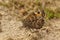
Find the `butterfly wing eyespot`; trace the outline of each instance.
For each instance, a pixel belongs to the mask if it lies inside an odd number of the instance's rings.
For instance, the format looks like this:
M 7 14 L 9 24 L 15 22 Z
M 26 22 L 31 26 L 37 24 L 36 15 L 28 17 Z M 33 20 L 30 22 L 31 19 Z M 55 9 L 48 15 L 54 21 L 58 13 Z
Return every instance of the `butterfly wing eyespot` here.
M 40 14 L 39 10 L 37 13 Z
M 41 12 L 35 12 L 35 14 L 37 17 L 41 17 L 41 15 L 42 17 Z

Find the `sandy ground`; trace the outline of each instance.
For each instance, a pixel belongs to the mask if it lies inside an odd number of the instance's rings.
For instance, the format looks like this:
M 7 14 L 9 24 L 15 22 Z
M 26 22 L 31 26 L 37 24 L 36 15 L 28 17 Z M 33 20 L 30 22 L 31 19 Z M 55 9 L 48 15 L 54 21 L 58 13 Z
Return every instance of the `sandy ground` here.
M 60 40 L 60 19 L 53 19 L 47 22 L 47 24 L 43 26 L 41 29 L 28 29 L 28 28 L 26 28 L 23 26 L 23 22 L 22 21 L 18 21 L 16 19 L 18 19 L 18 17 L 16 15 L 13 15 L 16 14 L 16 9 L 15 12 L 13 12 L 14 11 L 12 8 L 13 11 L 12 11 L 6 8 L 6 7 L 0 6 L 0 40 Z M 60 7 L 60 2 L 55 2 L 58 3 L 58 7 Z M 51 10 L 52 8 L 54 9 L 55 7 L 53 6 L 53 7 L 51 7 Z M 1 0 L 0 1 L 1 2 Z M 49 8 L 49 6 L 48 7 Z M 57 4 L 56 4 L 57 5 Z M 54 8 L 53 7 L 54 7 Z M 20 16 L 20 15 L 19 16 Z
M 7 9 L 3 11 L 1 10 L 0 11 L 0 16 L 1 14 L 0 19 L 0 40 L 60 40 L 60 19 L 58 19 L 50 20 L 46 26 L 42 26 L 44 27 L 40 29 L 28 29 L 24 27 L 23 28 L 23 24 L 22 21 L 17 21 L 15 16 L 12 16 L 12 14 L 10 15 L 11 14 L 7 14 L 11 12 L 6 13 Z M 1 9 L 4 7 L 2 7 L 0 8 Z M 6 8 L 4 8 L 4 9 L 5 9 Z

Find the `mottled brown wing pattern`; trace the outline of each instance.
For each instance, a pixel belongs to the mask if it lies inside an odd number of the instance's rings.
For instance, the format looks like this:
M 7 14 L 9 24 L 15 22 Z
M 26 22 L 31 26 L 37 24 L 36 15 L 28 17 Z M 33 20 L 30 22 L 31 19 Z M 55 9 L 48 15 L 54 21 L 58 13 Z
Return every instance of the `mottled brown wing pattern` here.
M 42 28 L 42 27 L 44 23 L 44 18 L 43 20 L 44 15 L 43 17 L 42 13 L 38 12 L 30 14 L 26 19 L 24 19 L 23 23 L 24 21 L 24 26 L 29 28 L 33 28 L 38 29 Z

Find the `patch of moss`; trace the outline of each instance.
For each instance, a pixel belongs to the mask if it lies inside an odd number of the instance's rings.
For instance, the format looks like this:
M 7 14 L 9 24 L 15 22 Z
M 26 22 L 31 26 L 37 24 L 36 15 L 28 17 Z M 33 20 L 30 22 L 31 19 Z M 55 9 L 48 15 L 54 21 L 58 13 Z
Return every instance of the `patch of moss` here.
M 46 19 L 51 19 L 56 18 L 60 18 L 60 13 L 58 9 L 58 12 L 55 12 L 51 10 L 47 9 L 45 9 L 46 17 Z
M 45 8 L 46 18 L 47 19 L 55 18 L 54 17 L 54 12 L 52 10 L 46 9 Z

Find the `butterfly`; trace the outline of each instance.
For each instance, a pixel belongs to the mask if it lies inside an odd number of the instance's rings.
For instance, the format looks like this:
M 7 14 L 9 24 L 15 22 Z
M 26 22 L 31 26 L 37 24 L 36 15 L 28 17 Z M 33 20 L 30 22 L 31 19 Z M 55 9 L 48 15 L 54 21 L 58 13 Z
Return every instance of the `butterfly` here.
M 42 27 L 44 24 L 44 18 L 45 14 L 43 10 L 41 11 L 39 11 L 31 13 L 28 17 L 24 19 L 23 24 L 25 27 L 37 29 L 43 28 Z

